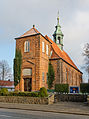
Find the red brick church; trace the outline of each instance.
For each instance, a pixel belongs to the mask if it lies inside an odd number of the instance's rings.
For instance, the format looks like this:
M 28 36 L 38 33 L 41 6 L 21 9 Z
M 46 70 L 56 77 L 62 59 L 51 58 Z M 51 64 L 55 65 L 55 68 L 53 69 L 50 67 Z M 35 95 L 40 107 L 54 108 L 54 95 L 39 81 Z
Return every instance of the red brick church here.
M 47 36 L 48 35 L 44 36 L 36 29 L 34 25 L 33 26 L 31 29 L 19 37 L 14 39 L 16 40 L 16 49 L 20 49 L 22 54 L 22 70 L 20 83 L 16 86 L 16 90 L 25 91 L 37 91 L 42 87 L 46 87 L 47 89 L 47 82 L 48 64 L 50 60 L 53 66 L 55 74 L 55 78 L 54 85 L 55 87 L 55 84 L 69 84 L 70 87 L 80 87 L 80 83 L 82 82 L 82 73 L 77 67 L 68 55 L 63 49 L 63 34 L 61 30 L 61 26 L 59 24 L 59 16 L 57 19 L 57 24 L 56 29 L 53 35 L 53 40 L 52 40 Z

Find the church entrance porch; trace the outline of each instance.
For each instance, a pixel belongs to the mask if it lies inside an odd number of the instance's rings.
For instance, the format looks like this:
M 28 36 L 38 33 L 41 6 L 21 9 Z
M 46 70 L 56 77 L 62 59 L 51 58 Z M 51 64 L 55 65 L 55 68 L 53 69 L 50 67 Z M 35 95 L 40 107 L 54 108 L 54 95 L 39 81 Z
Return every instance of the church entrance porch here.
M 24 91 L 31 91 L 32 89 L 32 78 L 24 78 Z

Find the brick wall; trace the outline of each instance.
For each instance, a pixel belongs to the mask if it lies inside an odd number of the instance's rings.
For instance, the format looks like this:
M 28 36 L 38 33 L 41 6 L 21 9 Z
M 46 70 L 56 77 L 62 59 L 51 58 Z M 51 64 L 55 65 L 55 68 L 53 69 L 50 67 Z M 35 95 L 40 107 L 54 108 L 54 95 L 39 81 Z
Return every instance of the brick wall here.
M 49 58 L 50 54 L 51 44 L 41 36 L 40 37 L 40 87 L 46 87 L 47 89 L 47 78 L 48 68 Z M 45 49 L 43 53 L 42 50 L 42 42 L 44 42 L 44 49 Z M 46 53 L 46 45 L 48 45 L 48 56 Z M 44 71 L 44 82 L 42 79 L 42 74 Z
M 32 91 L 34 91 L 38 90 L 42 87 L 46 87 L 47 89 L 47 80 L 46 80 L 47 78 L 48 66 L 50 51 L 50 47 L 51 47 L 49 42 L 43 37 L 40 35 L 36 35 L 34 36 L 30 36 L 25 38 L 17 39 L 16 42 L 16 48 L 21 50 L 22 56 L 22 72 L 24 68 L 25 69 L 31 68 L 32 70 L 32 76 L 25 76 L 26 79 L 26 77 L 28 78 L 32 78 Z M 16 90 L 24 91 L 24 77 L 22 73 L 21 75 L 21 79 L 20 83 L 16 88 Z M 28 52 L 24 52 L 24 45 L 25 41 L 29 41 L 30 45 L 30 51 Z M 42 50 L 42 41 L 44 42 L 45 46 L 44 45 L 45 51 L 43 54 Z M 48 56 L 46 53 L 46 45 L 48 45 L 49 49 Z M 42 72 L 44 72 L 44 81 L 42 81 Z
M 65 62 L 61 59 L 56 60 L 54 59 L 52 60 L 50 60 L 53 66 L 55 74 L 55 78 L 54 85 L 57 84 L 61 83 L 65 84 L 68 83 L 70 87 L 71 86 L 79 86 L 80 88 L 80 84 L 82 81 L 82 77 L 81 79 L 82 75 L 79 71 L 78 71 Z

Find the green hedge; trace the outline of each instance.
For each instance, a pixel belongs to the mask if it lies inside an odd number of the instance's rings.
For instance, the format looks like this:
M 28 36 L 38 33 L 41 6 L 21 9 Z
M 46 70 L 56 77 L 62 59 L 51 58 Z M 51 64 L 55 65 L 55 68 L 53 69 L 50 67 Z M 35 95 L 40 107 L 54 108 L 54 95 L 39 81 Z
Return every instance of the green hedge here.
M 83 93 L 89 93 L 89 83 L 81 83 L 80 86 L 80 92 Z
M 55 92 L 66 93 L 70 92 L 69 91 L 69 85 L 67 84 L 55 84 Z
M 41 97 L 39 93 L 37 92 L 14 92 L 2 93 L 0 91 L 0 96 L 21 96 L 34 97 Z
M 44 88 L 41 88 L 39 92 L 8 92 L 8 90 L 4 88 L 0 90 L 0 96 L 21 96 L 34 97 L 47 97 L 48 96 L 47 91 L 47 89 L 43 87 Z
M 0 93 L 1 93 L 4 94 L 2 93 L 7 94 L 8 93 L 8 89 L 6 88 L 2 88 L 1 90 L 0 88 Z

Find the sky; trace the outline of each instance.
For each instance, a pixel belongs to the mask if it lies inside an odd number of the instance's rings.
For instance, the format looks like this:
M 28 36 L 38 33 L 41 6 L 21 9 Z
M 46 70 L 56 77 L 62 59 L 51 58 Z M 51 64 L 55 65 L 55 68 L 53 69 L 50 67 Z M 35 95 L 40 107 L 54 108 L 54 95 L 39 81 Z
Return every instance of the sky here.
M 82 67 L 84 63 L 84 58 L 82 55 L 84 44 L 89 43 L 89 0 L 0 0 L 0 61 L 3 60 L 7 60 L 11 68 L 13 69 L 13 61 L 15 54 L 15 38 L 21 35 L 28 30 L 32 28 L 33 24 L 34 24 L 37 29 L 44 35 L 48 35 L 52 40 L 53 38 L 52 36 L 55 30 L 55 27 L 57 23 L 57 15 L 59 9 L 59 17 L 60 21 L 61 29 L 64 35 L 64 40 L 63 38 L 64 45 L 64 49 L 69 55 L 80 70 L 84 73 L 83 76 L 83 80 L 86 81 L 87 81 L 87 75 L 83 68 Z

